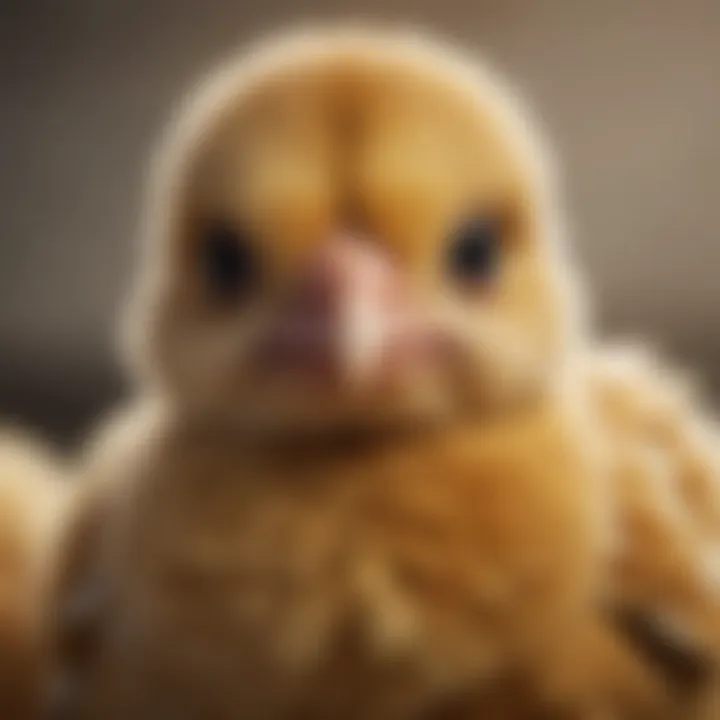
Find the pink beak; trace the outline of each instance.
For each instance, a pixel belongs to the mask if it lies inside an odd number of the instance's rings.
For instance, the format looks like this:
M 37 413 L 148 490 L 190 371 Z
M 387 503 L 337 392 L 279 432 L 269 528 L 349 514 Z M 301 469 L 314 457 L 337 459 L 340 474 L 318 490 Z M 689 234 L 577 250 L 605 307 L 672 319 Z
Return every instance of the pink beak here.
M 382 368 L 402 329 L 404 300 L 401 279 L 390 258 L 369 240 L 346 234 L 339 234 L 331 238 L 291 287 L 262 346 L 260 358 L 261 370 L 276 371 L 318 379 L 355 384 L 375 375 Z

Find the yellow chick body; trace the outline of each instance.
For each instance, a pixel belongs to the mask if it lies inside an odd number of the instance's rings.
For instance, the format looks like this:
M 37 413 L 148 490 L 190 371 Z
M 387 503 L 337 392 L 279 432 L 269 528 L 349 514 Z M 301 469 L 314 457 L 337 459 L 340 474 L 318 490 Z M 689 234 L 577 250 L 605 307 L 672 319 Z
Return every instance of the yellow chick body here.
M 597 455 L 587 442 L 588 424 L 569 398 L 553 398 L 522 415 L 484 423 L 481 434 L 472 424 L 428 437 L 397 438 L 382 444 L 347 441 L 334 450 L 292 447 L 270 453 L 237 446 L 207 428 L 178 425 L 166 418 L 138 424 L 126 458 L 113 447 L 112 509 L 104 526 L 107 548 L 94 559 L 112 572 L 101 646 L 77 664 L 91 717 L 418 717 L 462 717 L 511 700 L 528 712 L 551 708 L 584 715 L 603 708 L 643 715 L 656 708 L 658 688 L 595 607 L 608 549 Z M 494 698 L 495 691 L 517 682 L 520 694 Z

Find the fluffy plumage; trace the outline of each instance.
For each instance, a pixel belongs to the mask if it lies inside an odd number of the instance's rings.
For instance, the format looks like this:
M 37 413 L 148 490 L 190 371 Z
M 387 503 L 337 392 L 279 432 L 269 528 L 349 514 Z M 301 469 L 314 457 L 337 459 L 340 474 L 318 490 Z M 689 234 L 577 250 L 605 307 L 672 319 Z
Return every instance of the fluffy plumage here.
M 345 31 L 303 35 L 275 42 L 219 73 L 184 109 L 157 161 L 139 278 L 128 327 L 143 402 L 109 431 L 89 469 L 88 503 L 68 541 L 68 572 L 62 583 L 62 607 L 90 592 L 99 599 L 81 623 L 67 623 L 61 638 L 61 671 L 74 689 L 75 714 L 85 718 L 277 718 L 662 717 L 679 713 L 680 694 L 613 619 L 615 609 L 681 619 L 691 627 L 692 653 L 713 658 L 717 605 L 699 547 L 711 549 L 717 521 L 708 501 L 718 483 L 692 409 L 680 409 L 664 380 L 645 367 L 630 373 L 590 347 L 578 275 L 563 241 L 563 218 L 547 156 L 525 112 L 492 75 L 443 48 L 403 34 Z M 472 226 L 470 254 L 447 254 Z
M 19 720 L 29 720 L 37 717 L 46 650 L 49 583 L 55 547 L 69 490 L 62 482 L 60 464 L 43 445 L 15 431 L 0 431 L 0 715 Z

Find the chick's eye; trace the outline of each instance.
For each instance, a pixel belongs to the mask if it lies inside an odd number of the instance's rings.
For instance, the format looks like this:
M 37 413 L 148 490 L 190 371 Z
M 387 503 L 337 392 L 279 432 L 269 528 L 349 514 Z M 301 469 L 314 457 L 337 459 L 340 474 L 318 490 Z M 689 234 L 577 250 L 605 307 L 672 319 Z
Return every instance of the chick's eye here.
M 450 275 L 456 281 L 472 284 L 485 282 L 491 280 L 495 274 L 499 263 L 501 232 L 500 224 L 493 219 L 483 218 L 475 218 L 462 224 L 455 232 L 451 238 L 447 251 L 447 268 Z
M 244 295 L 253 289 L 258 280 L 259 264 L 254 248 L 245 233 L 226 224 L 217 223 L 208 226 L 204 233 L 202 245 L 202 260 L 204 276 L 211 292 L 222 299 L 233 299 Z

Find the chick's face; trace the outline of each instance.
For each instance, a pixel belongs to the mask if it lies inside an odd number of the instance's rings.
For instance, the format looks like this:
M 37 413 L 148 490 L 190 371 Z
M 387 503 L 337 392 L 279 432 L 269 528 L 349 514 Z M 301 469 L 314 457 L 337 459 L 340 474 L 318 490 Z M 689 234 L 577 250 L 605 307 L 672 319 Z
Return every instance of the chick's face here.
M 561 367 L 572 331 L 567 297 L 566 264 L 557 245 L 557 217 L 542 164 L 519 115 L 491 80 L 442 55 L 393 43 L 355 42 L 303 46 L 224 77 L 194 111 L 196 116 L 175 138 L 155 200 L 149 240 L 153 256 L 147 260 L 137 304 L 141 355 L 154 378 L 179 405 L 272 432 L 442 422 L 466 413 L 476 414 L 542 388 Z

